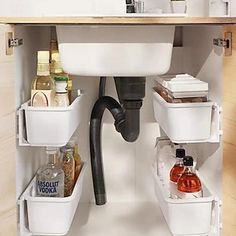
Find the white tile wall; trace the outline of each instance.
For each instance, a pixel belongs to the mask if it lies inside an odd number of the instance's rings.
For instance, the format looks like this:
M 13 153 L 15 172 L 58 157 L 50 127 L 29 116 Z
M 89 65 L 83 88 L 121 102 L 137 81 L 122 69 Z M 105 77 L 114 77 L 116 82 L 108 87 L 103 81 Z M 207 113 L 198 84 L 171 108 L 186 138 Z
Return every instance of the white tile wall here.
M 23 0 L 19 1 L 15 0 L 5 1 L 4 4 L 1 4 L 0 13 L 1 16 L 60 16 L 75 16 L 81 14 L 110 14 L 108 13 L 118 14 L 125 13 L 125 0 L 117 0 L 113 1 L 107 0 L 64 0 L 39 0 L 41 1 L 33 0 Z
M 231 0 L 231 16 L 234 17 L 236 16 L 236 1 L 235 0 Z
M 4 4 L 1 4 L 0 13 L 1 16 L 75 16 L 81 14 L 118 14 L 125 13 L 125 0 L 85 0 L 43 0 L 39 1 L 35 0 L 12 0 L 10 1 L 5 1 Z M 207 16 L 209 11 L 207 1 L 203 0 L 187 0 L 188 10 L 188 14 L 192 16 Z M 170 12 L 170 0 L 143 0 L 145 4 L 145 10 L 147 11 L 159 8 L 163 9 L 163 12 L 168 13 Z M 231 16 L 236 16 L 236 0 L 231 0 Z
M 4 4 L 1 4 L 0 13 L 1 16 L 75 16 L 81 14 L 120 14 L 125 13 L 126 9 L 125 4 L 125 0 L 71 0 L 35 0 L 20 0 L 22 1 L 14 0 L 9 1 L 5 1 Z M 149 9 L 160 8 L 164 9 L 164 11 L 168 11 L 169 7 L 169 0 L 144 0 L 145 4 L 145 9 Z

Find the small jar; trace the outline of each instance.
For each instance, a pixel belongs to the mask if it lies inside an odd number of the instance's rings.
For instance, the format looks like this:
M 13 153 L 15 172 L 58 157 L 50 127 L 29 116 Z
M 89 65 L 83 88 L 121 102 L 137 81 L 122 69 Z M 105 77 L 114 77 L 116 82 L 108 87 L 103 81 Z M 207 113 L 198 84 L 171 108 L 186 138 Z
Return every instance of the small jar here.
M 56 86 L 55 104 L 55 106 L 60 107 L 64 107 L 69 106 L 69 99 L 67 89 L 68 78 L 64 76 L 55 76 L 54 78 Z
M 74 157 L 73 155 L 74 151 L 73 147 L 67 146 L 61 148 L 62 158 L 62 168 L 64 172 L 65 176 L 64 184 L 65 182 L 64 191 L 64 196 L 67 197 L 71 195 L 73 191 L 74 186 L 75 172 L 75 162 Z

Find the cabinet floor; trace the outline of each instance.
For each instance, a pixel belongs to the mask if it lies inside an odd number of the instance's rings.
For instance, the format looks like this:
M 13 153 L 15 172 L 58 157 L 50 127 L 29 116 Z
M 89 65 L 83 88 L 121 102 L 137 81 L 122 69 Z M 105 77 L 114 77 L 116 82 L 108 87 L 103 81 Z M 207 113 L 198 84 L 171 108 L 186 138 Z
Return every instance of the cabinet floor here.
M 77 210 L 72 226 L 67 236 L 109 236 L 154 236 L 160 235 L 163 236 L 171 236 L 170 232 L 164 218 L 158 205 L 158 203 L 142 203 L 108 203 L 103 206 L 97 206 L 93 204 L 80 203 Z

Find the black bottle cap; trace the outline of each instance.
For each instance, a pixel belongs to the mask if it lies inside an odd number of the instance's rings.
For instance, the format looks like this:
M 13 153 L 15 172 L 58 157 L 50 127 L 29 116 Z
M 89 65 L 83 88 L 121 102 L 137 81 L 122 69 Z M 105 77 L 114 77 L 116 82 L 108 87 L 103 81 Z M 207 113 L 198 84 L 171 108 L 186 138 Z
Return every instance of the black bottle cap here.
M 183 160 L 183 162 L 184 166 L 193 166 L 193 158 L 190 156 L 185 156 Z
M 177 149 L 176 150 L 176 158 L 184 158 L 185 156 L 185 150 L 181 148 Z

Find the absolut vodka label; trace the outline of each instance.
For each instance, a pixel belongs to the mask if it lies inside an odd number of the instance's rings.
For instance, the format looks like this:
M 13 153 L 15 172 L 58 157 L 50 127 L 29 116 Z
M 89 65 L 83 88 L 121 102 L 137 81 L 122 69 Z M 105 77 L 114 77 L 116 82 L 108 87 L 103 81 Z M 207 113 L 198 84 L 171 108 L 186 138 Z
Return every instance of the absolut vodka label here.
M 59 181 L 45 181 L 37 180 L 37 194 L 38 196 L 49 197 L 60 197 L 60 186 Z

